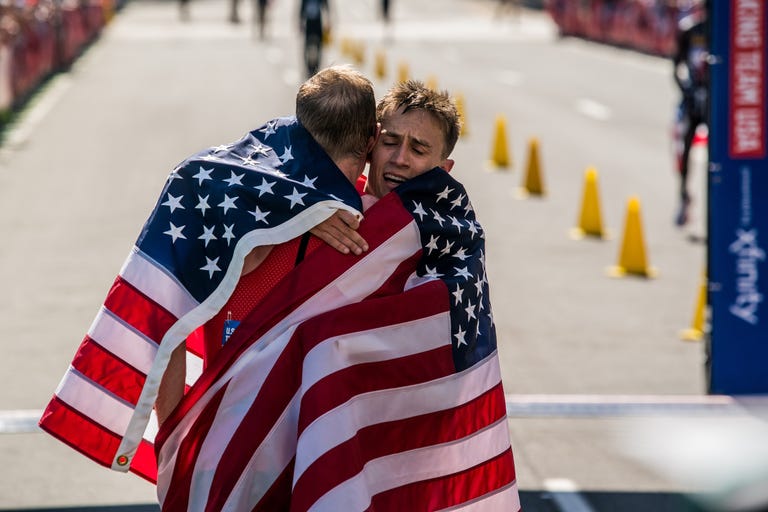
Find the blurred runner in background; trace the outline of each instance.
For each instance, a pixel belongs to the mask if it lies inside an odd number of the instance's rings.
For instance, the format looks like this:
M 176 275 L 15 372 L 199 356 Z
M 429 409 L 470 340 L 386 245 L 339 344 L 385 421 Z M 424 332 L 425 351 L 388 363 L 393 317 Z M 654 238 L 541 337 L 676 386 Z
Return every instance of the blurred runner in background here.
M 304 47 L 303 56 L 306 68 L 306 76 L 309 77 L 315 74 L 318 70 L 320 66 L 322 54 L 323 34 L 324 28 L 329 30 L 330 16 L 329 0 L 302 0 L 300 8 L 300 28 L 304 36 Z
M 382 0 L 381 3 L 381 14 L 382 18 L 385 23 L 389 23 L 390 21 L 390 0 Z
M 674 67 L 674 79 L 681 92 L 681 101 L 677 113 L 676 140 L 680 178 L 679 207 L 675 220 L 676 226 L 684 226 L 688 221 L 688 213 L 691 197 L 688 190 L 689 158 L 696 131 L 699 126 L 708 122 L 708 71 L 707 66 L 708 48 L 706 24 L 706 9 L 701 3 L 694 3 L 681 18 L 678 25 L 677 46 L 673 59 Z
M 266 31 L 267 16 L 267 12 L 269 4 L 269 0 L 255 0 L 254 2 L 256 5 L 254 20 L 258 27 L 259 40 L 264 40 Z

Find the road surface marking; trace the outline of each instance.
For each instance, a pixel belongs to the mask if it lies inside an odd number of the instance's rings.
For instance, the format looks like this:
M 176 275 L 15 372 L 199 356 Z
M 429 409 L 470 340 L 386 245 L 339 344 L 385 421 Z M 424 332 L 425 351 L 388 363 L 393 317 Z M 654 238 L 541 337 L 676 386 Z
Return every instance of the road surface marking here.
M 0 411 L 0 434 L 17 433 L 26 433 L 39 432 L 40 430 L 37 423 L 42 413 L 40 410 L 8 410 L 4 411 Z
M 560 512 L 593 512 L 594 510 L 579 492 L 579 490 L 572 480 L 560 478 L 544 479 L 543 485 L 544 489 L 550 493 L 550 496 Z
M 596 120 L 605 121 L 611 118 L 612 114 L 611 110 L 606 106 L 593 100 L 585 98 L 577 100 L 575 107 L 577 111 Z
M 752 397 L 736 399 L 727 395 L 567 395 L 506 394 L 507 417 L 533 418 L 538 417 L 605 417 L 628 416 L 671 416 L 694 413 L 709 414 L 749 415 L 749 407 L 768 407 L 768 397 Z M 41 410 L 0 410 L 0 434 L 9 433 L 29 433 L 38 431 L 37 422 L 42 412 Z
M 699 414 L 748 414 L 747 407 L 768 407 L 768 398 L 735 399 L 727 395 L 558 395 L 506 394 L 507 417 L 610 417 L 623 416 Z

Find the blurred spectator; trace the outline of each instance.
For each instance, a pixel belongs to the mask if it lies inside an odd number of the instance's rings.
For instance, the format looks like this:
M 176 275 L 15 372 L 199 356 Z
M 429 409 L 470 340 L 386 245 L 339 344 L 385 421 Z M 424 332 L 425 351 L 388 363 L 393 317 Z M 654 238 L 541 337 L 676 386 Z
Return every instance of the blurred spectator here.
M 545 7 L 559 28 L 560 34 L 582 37 L 608 44 L 626 47 L 649 53 L 671 57 L 674 49 L 674 29 L 677 17 L 677 0 L 546 0 Z

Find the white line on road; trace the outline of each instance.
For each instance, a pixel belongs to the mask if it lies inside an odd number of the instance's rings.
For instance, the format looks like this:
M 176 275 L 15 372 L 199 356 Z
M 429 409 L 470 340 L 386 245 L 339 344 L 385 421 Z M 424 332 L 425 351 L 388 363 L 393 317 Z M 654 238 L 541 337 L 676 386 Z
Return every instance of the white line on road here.
M 579 492 L 577 487 L 574 482 L 568 479 L 556 478 L 544 480 L 543 485 L 544 489 L 549 492 L 551 497 L 558 509 L 562 512 L 593 512 L 593 509 Z
M 552 395 L 527 394 L 506 394 L 507 417 L 603 417 L 653 415 L 658 416 L 698 413 L 735 414 L 749 414 L 748 408 L 768 408 L 768 397 L 753 397 L 736 399 L 727 395 Z M 0 410 L 0 434 L 9 433 L 27 433 L 38 432 L 37 422 L 43 412 L 39 410 Z
M 575 107 L 577 111 L 587 116 L 597 120 L 604 121 L 608 120 L 612 116 L 612 112 L 607 106 L 590 99 L 584 98 L 577 100 Z
M 768 398 L 759 397 L 735 399 L 727 395 L 564 395 L 506 394 L 507 417 L 613 417 L 620 416 L 700 414 L 749 414 L 748 408 L 768 408 Z
M 39 419 L 42 413 L 40 410 L 8 410 L 4 411 L 0 411 L 0 434 L 19 433 L 31 433 L 41 431 L 37 425 Z

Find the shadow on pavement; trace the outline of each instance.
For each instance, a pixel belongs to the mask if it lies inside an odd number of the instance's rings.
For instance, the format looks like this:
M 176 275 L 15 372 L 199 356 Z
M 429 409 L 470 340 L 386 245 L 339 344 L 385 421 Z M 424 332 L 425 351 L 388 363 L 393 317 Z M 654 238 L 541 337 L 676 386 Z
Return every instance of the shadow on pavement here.
M 706 512 L 703 508 L 699 507 L 683 494 L 673 493 L 616 492 L 600 491 L 580 491 L 579 495 L 588 505 L 593 512 L 612 512 L 616 511 L 627 512 Z M 561 512 L 565 506 L 563 498 L 567 499 L 568 493 L 528 490 L 530 491 L 520 491 L 521 504 L 523 512 Z

